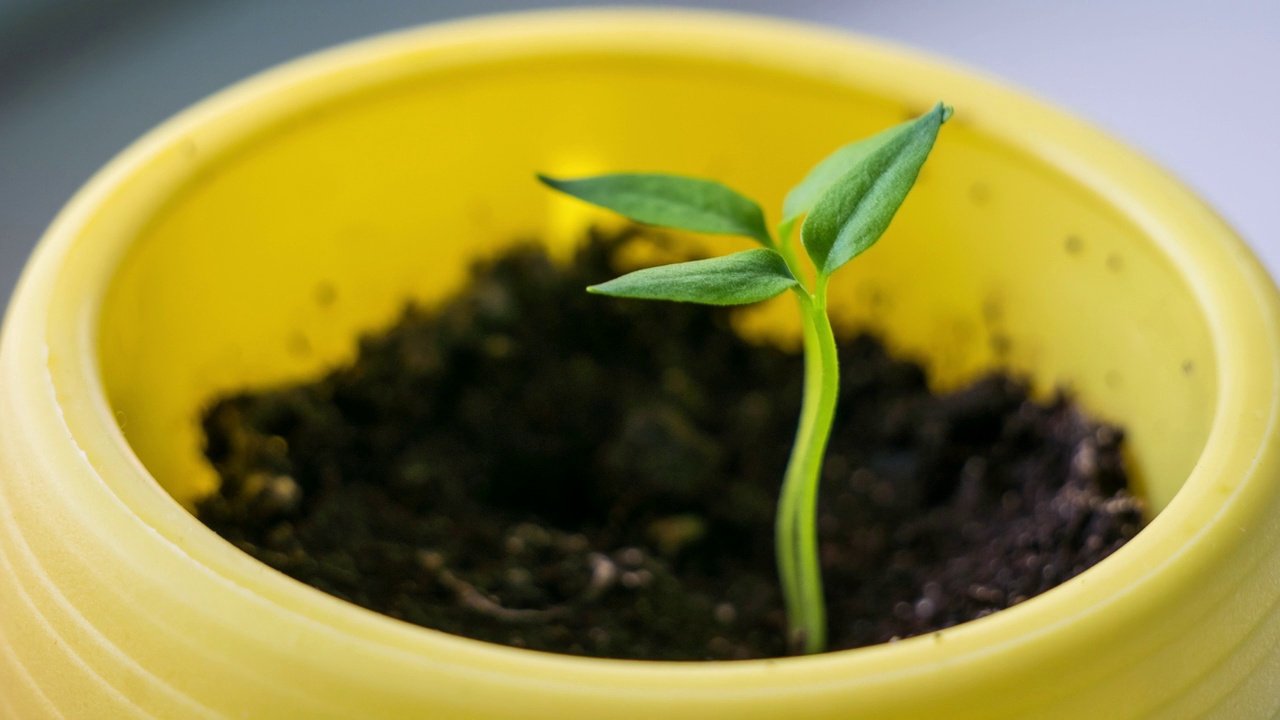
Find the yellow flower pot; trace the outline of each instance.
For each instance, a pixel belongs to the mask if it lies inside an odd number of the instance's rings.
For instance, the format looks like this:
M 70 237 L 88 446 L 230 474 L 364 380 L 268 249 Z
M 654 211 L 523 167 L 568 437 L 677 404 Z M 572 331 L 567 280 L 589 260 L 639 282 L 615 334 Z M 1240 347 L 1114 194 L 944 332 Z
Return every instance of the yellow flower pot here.
M 299 61 L 236 86 L 166 123 L 116 159 L 79 193 L 45 235 L 7 312 L 0 351 L 0 716 L 13 718 L 414 717 L 451 718 L 983 718 L 1265 718 L 1280 710 L 1280 446 L 1276 422 L 1280 369 L 1280 303 L 1271 281 L 1237 238 L 1189 192 L 1131 151 L 1036 101 L 949 66 L 858 38 L 766 20 L 692 12 L 554 12 L 461 22 L 382 37 Z M 676 664 L 584 660 L 493 646 L 407 625 L 334 599 L 262 566 L 202 526 L 185 510 L 216 481 L 201 457 L 198 411 L 218 391 L 302 377 L 352 355 L 356 334 L 386 324 L 408 297 L 431 302 L 460 285 L 468 259 L 535 234 L 562 251 L 595 216 L 537 186 L 534 171 L 563 175 L 632 168 L 716 176 L 777 208 L 787 187 L 831 148 L 920 111 L 942 98 L 958 109 L 886 241 L 855 263 L 831 293 L 841 318 L 878 327 L 900 351 L 924 356 L 945 385 L 999 363 L 1030 374 L 1042 390 L 1065 383 L 1092 412 L 1130 428 L 1130 455 L 1155 517 L 1132 543 L 1071 582 L 1009 610 L 944 632 L 873 648 L 772 661 Z M 787 336 L 795 331 L 768 306 L 743 322 L 748 332 Z

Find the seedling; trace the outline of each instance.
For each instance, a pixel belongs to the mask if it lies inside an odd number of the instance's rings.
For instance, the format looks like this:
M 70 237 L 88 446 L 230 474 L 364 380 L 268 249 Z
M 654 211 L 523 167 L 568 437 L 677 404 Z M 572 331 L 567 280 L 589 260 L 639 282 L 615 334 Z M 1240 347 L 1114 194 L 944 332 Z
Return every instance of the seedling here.
M 839 384 L 837 350 L 827 310 L 827 289 L 830 276 L 879 240 L 915 182 L 942 125 L 953 111 L 941 102 L 924 115 L 841 148 L 815 166 L 786 196 L 776 236 L 770 233 L 759 204 L 717 181 L 664 174 L 614 174 L 575 179 L 554 179 L 539 174 L 539 180 L 554 189 L 645 224 L 706 233 L 746 236 L 763 246 L 724 256 L 639 270 L 586 289 L 590 292 L 611 296 L 738 306 L 768 300 L 790 289 L 796 297 L 802 320 L 805 361 L 804 393 L 798 430 L 784 477 L 776 519 L 776 551 L 792 646 L 814 654 L 826 647 L 826 613 L 818 554 L 816 524 L 818 489 L 823 460 L 833 420 Z M 794 226 L 803 217 L 799 236 L 813 270 L 809 281 L 792 239 Z

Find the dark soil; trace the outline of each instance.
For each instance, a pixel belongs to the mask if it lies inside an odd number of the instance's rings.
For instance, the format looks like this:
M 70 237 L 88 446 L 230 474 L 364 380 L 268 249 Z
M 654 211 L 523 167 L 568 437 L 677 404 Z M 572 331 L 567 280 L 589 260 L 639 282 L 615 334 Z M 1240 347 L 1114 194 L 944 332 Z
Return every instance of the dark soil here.
M 359 360 L 312 383 L 218 401 L 205 418 L 208 455 L 223 477 L 222 490 L 199 504 L 199 517 L 225 538 L 274 568 L 331 594 L 409 622 L 491 642 L 579 655 L 656 659 L 725 659 L 787 655 L 773 550 L 774 505 L 798 416 L 803 366 L 798 356 L 736 337 L 725 309 L 590 297 L 582 287 L 616 275 L 612 256 L 629 238 L 595 238 L 567 269 L 555 266 L 538 250 L 525 247 L 475 269 L 475 284 L 442 308 L 409 310 L 388 334 L 362 339 Z M 931 396 L 921 367 L 886 355 L 879 341 L 865 335 L 843 340 L 840 403 L 822 482 L 820 530 L 832 649 L 852 648 L 936 631 L 1015 605 L 1084 571 L 1134 536 L 1142 522 L 1142 504 L 1127 492 L 1118 429 L 1092 422 L 1064 397 L 1038 405 L 1017 379 L 996 374 L 958 392 Z

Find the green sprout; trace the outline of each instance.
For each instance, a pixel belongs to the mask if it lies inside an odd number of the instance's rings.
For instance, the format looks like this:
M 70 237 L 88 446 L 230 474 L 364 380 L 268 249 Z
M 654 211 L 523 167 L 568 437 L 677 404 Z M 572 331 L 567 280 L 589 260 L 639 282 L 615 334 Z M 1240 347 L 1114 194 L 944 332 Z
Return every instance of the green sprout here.
M 775 537 L 778 568 L 789 624 L 789 643 L 809 654 L 825 650 L 827 622 L 819 560 L 816 523 L 818 490 L 823 460 L 833 421 L 839 387 L 837 349 L 827 309 L 827 286 L 832 274 L 878 241 L 908 194 L 952 109 L 940 102 L 924 115 L 843 147 L 816 165 L 786 196 L 775 239 L 758 204 L 717 181 L 664 174 L 612 174 L 576 179 L 537 178 L 552 188 L 644 224 L 705 233 L 746 236 L 763 246 L 724 256 L 638 270 L 586 290 L 603 295 L 721 305 L 743 305 L 768 300 L 790 289 L 795 294 L 802 319 L 805 368 L 803 399 L 799 425 L 784 478 L 777 511 Z M 794 226 L 803 217 L 799 236 L 812 267 L 812 281 L 808 283 L 792 238 Z

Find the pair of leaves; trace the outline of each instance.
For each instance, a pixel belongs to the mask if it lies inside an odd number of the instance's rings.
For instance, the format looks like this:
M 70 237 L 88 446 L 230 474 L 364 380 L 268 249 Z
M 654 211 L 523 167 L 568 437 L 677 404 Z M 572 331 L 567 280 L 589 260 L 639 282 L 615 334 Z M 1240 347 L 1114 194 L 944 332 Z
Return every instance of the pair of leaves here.
M 722 184 L 709 180 L 661 174 L 615 174 L 572 180 L 559 180 L 539 175 L 540 181 L 557 190 L 647 224 L 715 234 L 741 235 L 755 240 L 765 247 L 722 257 L 641 270 L 588 289 L 594 292 L 618 296 L 693 302 L 721 305 L 745 304 L 768 299 L 800 285 L 770 237 L 760 205 Z M 940 103 L 925 115 L 843 147 L 818 164 L 785 198 L 779 242 L 787 243 L 795 223 L 803 215 L 802 243 L 820 276 L 827 277 L 875 243 L 887 228 L 914 183 L 942 125 L 951 116 L 951 109 Z
M 589 292 L 621 297 L 691 302 L 714 305 L 747 304 L 767 300 L 799 284 L 775 248 L 759 204 L 717 181 L 662 174 L 613 174 L 573 180 L 560 180 L 541 175 L 537 177 L 546 185 L 574 197 L 614 211 L 634 221 L 658 226 L 716 234 L 739 235 L 754 239 L 764 247 L 720 257 L 642 269 L 588 288 Z

